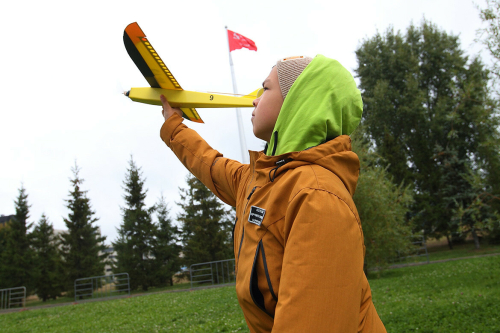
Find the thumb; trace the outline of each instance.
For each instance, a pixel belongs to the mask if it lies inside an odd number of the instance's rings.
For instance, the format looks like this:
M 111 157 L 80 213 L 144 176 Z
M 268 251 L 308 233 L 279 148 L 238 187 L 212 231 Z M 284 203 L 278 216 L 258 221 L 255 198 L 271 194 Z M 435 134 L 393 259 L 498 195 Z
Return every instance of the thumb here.
M 178 115 L 182 117 L 183 113 L 181 109 L 179 108 L 172 108 L 170 104 L 168 102 L 165 96 L 163 94 L 159 96 L 163 107 L 163 115 L 165 118 L 166 119 L 170 117 L 173 113 L 177 113 Z
M 166 111 L 171 109 L 171 107 L 166 98 L 163 94 L 161 96 L 160 94 L 160 99 L 164 110 Z

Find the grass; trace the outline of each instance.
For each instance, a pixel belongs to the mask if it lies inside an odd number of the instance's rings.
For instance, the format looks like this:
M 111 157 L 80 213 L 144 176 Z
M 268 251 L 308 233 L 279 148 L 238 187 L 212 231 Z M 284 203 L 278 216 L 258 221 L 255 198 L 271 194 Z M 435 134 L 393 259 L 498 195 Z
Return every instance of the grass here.
M 36 298 L 28 299 L 25 305 L 27 308 L 37 306 L 50 305 L 54 304 L 67 303 L 71 303 L 75 301 L 74 297 L 69 297 L 63 296 L 59 297 L 55 300 L 50 299 L 45 302 Z M 179 283 L 172 286 L 159 287 L 149 288 L 147 292 L 140 290 L 131 291 L 131 295 L 134 295 L 148 293 L 155 293 L 174 290 L 187 289 L 191 287 L 191 283 Z M 124 294 L 119 294 L 122 295 Z
M 455 245 L 453 250 L 449 250 L 447 243 L 434 241 L 428 242 L 429 261 L 457 258 L 475 256 L 485 254 L 500 253 L 500 246 L 496 245 L 481 244 L 481 248 L 478 250 L 475 249 L 473 243 L 470 239 L 467 243 Z M 64 303 L 70 303 L 74 302 L 74 297 L 66 297 L 59 297 L 55 300 L 48 300 L 44 302 L 35 298 L 27 298 L 26 307 L 30 307 Z M 184 281 L 179 281 L 172 286 L 150 288 L 147 292 L 140 290 L 132 291 L 131 295 L 149 293 L 155 293 L 164 291 L 184 289 L 190 289 L 190 283 L 178 283 Z M 412 257 L 399 261 L 397 261 L 390 263 L 395 265 L 427 261 L 427 257 Z
M 500 332 L 500 316 L 499 312 L 500 292 L 500 256 L 477 258 L 390 270 L 383 272 L 380 279 L 370 279 L 376 309 L 389 332 Z
M 389 332 L 500 332 L 500 316 L 499 312 L 500 292 L 500 256 L 494 256 L 395 269 L 383 272 L 380 278 L 369 277 L 376 309 Z M 85 332 L 89 331 L 106 332 L 248 332 L 241 310 L 238 304 L 233 286 L 178 293 L 161 293 L 123 299 L 20 312 L 0 315 L 0 326 L 3 332 Z
M 3 332 L 147 332 L 220 332 L 247 331 L 242 312 L 237 302 L 234 286 L 215 289 L 210 289 L 179 293 L 152 294 L 140 297 L 135 297 L 116 300 L 36 310 L 0 315 L 0 326 Z

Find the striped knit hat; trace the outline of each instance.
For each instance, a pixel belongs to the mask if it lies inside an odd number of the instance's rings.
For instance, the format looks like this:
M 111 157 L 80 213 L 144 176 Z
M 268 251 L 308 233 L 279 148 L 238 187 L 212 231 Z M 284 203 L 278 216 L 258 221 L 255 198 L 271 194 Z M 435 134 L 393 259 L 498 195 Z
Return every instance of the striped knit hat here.
M 282 93 L 283 99 L 285 99 L 291 87 L 295 81 L 302 72 L 306 67 L 312 60 L 312 58 L 304 56 L 292 56 L 294 57 L 283 58 L 277 61 L 277 70 L 280 88 Z

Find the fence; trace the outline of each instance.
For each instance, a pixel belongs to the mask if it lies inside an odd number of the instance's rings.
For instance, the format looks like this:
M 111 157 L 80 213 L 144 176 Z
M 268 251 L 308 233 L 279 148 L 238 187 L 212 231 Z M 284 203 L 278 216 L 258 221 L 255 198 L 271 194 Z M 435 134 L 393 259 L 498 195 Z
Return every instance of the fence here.
M 210 282 L 213 286 L 215 282 L 215 284 L 235 282 L 235 259 L 229 259 L 225 260 L 215 261 L 190 265 L 190 274 L 191 288 L 193 288 L 193 284 L 207 283 Z
M 83 278 L 75 280 L 74 285 L 75 302 L 79 299 L 81 300 L 91 298 L 103 298 L 117 296 L 126 293 L 130 296 L 130 282 L 128 273 L 119 273 L 121 274 L 116 274 Z
M 14 288 L 0 289 L 0 310 L 6 309 L 10 309 L 12 307 L 17 306 L 24 307 L 26 299 L 26 287 L 18 287 Z
M 397 260 L 400 262 L 406 259 L 416 257 L 421 257 L 426 256 L 427 258 L 427 263 L 429 263 L 429 255 L 427 249 L 424 235 L 413 236 L 414 241 L 412 241 L 413 246 L 414 245 L 420 245 L 420 247 L 416 247 L 415 250 L 414 254 L 413 254 L 406 256 L 401 256 L 399 252 L 398 250 L 398 256 Z

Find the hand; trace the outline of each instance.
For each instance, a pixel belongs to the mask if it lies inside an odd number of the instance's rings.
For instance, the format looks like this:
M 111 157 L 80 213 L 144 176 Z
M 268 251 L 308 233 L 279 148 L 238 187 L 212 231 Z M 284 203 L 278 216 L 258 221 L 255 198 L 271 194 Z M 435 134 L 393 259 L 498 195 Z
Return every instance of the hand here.
M 163 105 L 162 114 L 166 120 L 175 113 L 182 117 L 183 113 L 181 109 L 179 108 L 172 108 L 163 94 L 162 96 L 161 94 L 160 99 Z

